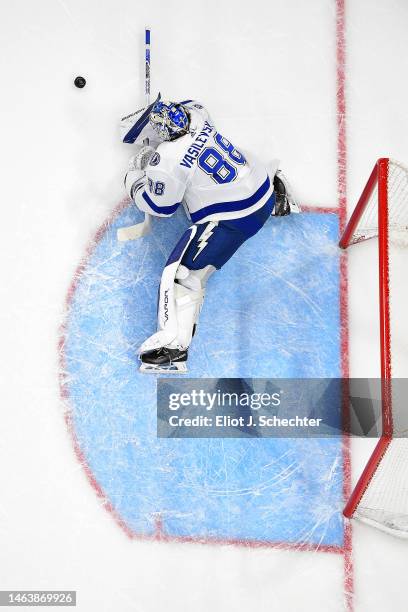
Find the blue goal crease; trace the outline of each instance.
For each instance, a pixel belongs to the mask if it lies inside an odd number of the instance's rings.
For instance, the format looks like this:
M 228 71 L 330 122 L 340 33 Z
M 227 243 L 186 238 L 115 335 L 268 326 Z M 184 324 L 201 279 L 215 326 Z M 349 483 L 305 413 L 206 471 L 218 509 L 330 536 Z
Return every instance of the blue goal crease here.
M 65 352 L 72 417 L 78 441 L 91 471 L 127 527 L 135 534 L 152 535 L 155 531 L 155 517 L 159 511 L 167 534 L 192 538 L 341 545 L 344 539 L 341 512 L 343 492 L 343 464 L 341 439 L 156 439 L 156 379 L 139 373 L 136 349 L 155 329 L 157 288 L 164 263 L 188 224 L 181 210 L 170 220 L 154 221 L 152 234 L 137 241 L 122 243 L 116 241 L 116 229 L 139 221 L 139 213 L 132 207 L 124 210 L 99 241 L 80 278 L 67 317 Z M 341 376 L 339 291 L 338 216 L 333 214 L 311 213 L 271 219 L 256 236 L 248 241 L 208 283 L 206 299 L 189 357 L 189 376 L 197 378 L 316 378 Z

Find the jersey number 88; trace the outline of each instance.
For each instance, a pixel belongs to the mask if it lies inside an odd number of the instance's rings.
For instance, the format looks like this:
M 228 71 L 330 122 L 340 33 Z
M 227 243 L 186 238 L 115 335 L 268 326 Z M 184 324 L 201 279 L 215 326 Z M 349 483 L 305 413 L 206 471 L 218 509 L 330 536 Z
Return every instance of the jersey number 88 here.
M 201 169 L 210 176 L 218 184 L 223 184 L 231 182 L 236 178 L 237 172 L 236 167 L 232 164 L 214 147 L 207 147 L 200 155 L 198 159 L 198 164 Z M 226 153 L 229 159 L 238 165 L 244 165 L 246 162 L 245 157 L 225 138 L 221 134 L 217 133 L 214 138 L 219 147 Z

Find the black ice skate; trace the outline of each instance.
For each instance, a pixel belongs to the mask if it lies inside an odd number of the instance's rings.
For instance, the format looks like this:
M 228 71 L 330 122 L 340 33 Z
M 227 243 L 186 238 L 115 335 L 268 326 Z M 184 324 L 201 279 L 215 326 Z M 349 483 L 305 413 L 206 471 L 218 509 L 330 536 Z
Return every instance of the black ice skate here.
M 276 201 L 274 210 L 272 214 L 276 216 L 285 216 L 293 213 L 297 213 L 301 212 L 299 206 L 293 197 L 291 193 L 289 184 L 286 178 L 280 170 L 278 170 L 274 177 L 273 183 L 274 187 Z
M 140 371 L 144 373 L 151 373 L 155 374 L 160 373 L 186 373 L 187 369 L 186 365 L 188 354 L 187 350 L 172 349 L 167 347 L 163 347 L 143 353 L 140 357 L 141 361 Z

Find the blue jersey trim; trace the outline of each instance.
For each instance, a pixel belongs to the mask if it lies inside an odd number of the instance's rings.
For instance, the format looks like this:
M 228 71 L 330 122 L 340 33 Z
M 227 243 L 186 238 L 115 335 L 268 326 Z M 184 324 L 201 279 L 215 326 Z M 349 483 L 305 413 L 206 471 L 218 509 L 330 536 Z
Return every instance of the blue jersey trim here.
M 177 203 L 173 205 L 169 206 L 157 206 L 151 199 L 145 190 L 142 192 L 142 196 L 146 203 L 150 206 L 152 210 L 159 214 L 172 215 L 177 209 L 180 204 L 181 203 Z
M 196 212 L 191 213 L 191 220 L 195 223 L 212 214 L 218 213 L 238 211 L 243 210 L 252 206 L 258 202 L 268 191 L 271 185 L 269 175 L 266 180 L 252 196 L 242 200 L 226 202 L 216 203 L 207 206 Z

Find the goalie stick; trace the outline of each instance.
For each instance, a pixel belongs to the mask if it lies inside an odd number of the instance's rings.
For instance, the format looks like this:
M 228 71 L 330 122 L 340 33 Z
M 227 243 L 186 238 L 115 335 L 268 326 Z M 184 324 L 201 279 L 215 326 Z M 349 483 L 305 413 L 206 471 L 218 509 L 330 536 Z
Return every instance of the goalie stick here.
M 151 216 L 145 213 L 144 221 L 128 227 L 119 228 L 117 231 L 117 239 L 120 241 L 134 240 L 144 236 L 150 233 L 151 221 Z M 145 93 L 146 107 L 148 107 L 150 103 L 150 34 L 151 36 L 150 28 L 145 28 Z M 150 140 L 146 139 L 144 141 L 144 145 L 148 145 Z

